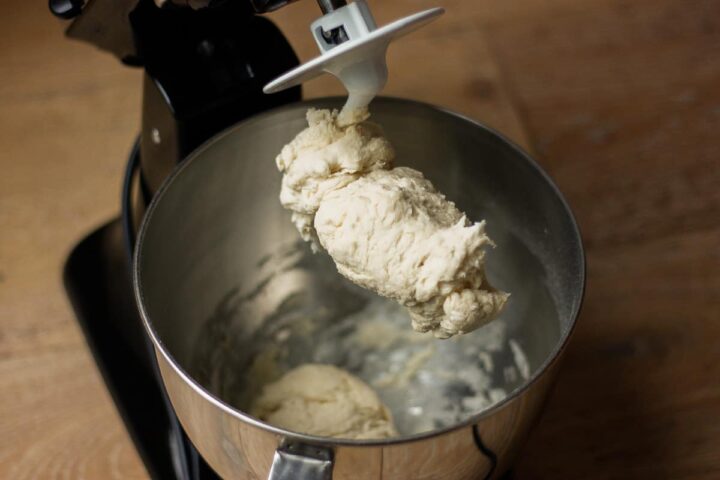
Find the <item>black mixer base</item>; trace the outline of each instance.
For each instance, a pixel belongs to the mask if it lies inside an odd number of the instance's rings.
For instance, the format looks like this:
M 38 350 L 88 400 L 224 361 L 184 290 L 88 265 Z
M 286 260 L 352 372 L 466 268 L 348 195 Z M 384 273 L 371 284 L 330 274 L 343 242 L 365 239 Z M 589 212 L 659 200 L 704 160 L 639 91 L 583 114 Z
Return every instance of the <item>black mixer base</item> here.
M 128 254 L 124 243 L 122 223 L 118 218 L 101 227 L 82 240 L 73 250 L 65 265 L 64 280 L 67 291 L 86 339 L 109 391 L 132 439 L 151 477 L 159 479 L 195 480 L 218 479 L 197 453 L 181 429 L 162 388 L 153 355 L 136 309 L 132 290 Z

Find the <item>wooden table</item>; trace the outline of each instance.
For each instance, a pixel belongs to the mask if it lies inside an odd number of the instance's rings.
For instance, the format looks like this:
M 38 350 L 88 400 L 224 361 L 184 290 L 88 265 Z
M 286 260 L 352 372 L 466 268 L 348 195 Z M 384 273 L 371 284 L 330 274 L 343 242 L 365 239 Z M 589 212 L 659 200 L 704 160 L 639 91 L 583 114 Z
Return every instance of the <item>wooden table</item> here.
M 531 438 L 513 476 L 519 479 L 720 478 L 720 109 L 720 4 L 712 1 L 646 0 L 562 0 L 498 2 L 487 0 L 444 0 L 448 13 L 442 21 L 394 46 L 390 53 L 391 77 L 388 93 L 442 104 L 492 125 L 534 151 L 566 195 L 578 217 L 587 247 L 589 275 L 585 306 L 546 414 Z M 122 426 L 86 348 L 60 283 L 61 266 L 71 247 L 81 236 L 118 213 L 120 181 L 125 158 L 139 121 L 140 72 L 122 67 L 113 57 L 61 37 L 62 26 L 47 15 L 44 2 L 6 1 L 0 21 L 0 173 L 0 478 L 146 478 L 146 474 Z M 273 14 L 304 60 L 315 54 L 306 27 L 317 11 L 310 0 Z M 371 1 L 380 23 L 432 4 L 426 0 Z M 308 96 L 341 92 L 332 78 L 308 84 Z

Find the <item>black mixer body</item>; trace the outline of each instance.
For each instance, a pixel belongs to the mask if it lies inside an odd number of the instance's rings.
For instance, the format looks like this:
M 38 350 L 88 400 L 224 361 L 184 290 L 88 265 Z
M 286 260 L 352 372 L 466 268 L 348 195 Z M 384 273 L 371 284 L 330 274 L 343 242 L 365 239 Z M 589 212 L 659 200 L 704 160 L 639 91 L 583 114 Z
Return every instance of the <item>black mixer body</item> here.
M 67 291 L 94 358 L 129 433 L 152 478 L 192 480 L 218 478 L 198 454 L 182 430 L 164 392 L 150 344 L 139 318 L 132 293 L 129 264 L 134 246 L 135 234 L 145 209 L 166 177 L 192 151 L 219 132 L 250 116 L 301 99 L 300 87 L 271 95 L 263 94 L 262 88 L 267 82 L 298 64 L 298 59 L 280 30 L 269 20 L 256 14 L 283 6 L 287 1 L 213 1 L 209 8 L 197 8 L 198 2 L 165 3 L 161 7 L 151 0 L 50 0 L 50 9 L 59 17 L 72 20 L 67 30 L 68 37 L 85 41 L 113 54 L 128 67 L 144 68 L 141 130 L 131 152 L 125 176 L 120 215 L 82 240 L 72 252 L 65 266 L 64 278 Z

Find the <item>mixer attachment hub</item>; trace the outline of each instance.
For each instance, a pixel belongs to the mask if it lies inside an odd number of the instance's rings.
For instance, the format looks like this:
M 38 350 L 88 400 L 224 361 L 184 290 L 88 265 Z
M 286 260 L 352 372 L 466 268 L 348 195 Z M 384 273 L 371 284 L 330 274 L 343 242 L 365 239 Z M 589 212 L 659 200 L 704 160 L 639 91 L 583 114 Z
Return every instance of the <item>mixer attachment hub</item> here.
M 319 48 L 321 55 L 271 81 L 264 88 L 264 93 L 273 93 L 299 84 L 325 73 L 330 73 L 339 79 L 345 87 L 349 95 L 345 108 L 350 109 L 366 107 L 385 86 L 388 76 L 386 61 L 386 51 L 391 41 L 428 23 L 443 13 L 445 9 L 435 8 L 414 14 L 378 28 L 365 0 L 356 1 L 330 11 L 311 24 L 311 31 Z

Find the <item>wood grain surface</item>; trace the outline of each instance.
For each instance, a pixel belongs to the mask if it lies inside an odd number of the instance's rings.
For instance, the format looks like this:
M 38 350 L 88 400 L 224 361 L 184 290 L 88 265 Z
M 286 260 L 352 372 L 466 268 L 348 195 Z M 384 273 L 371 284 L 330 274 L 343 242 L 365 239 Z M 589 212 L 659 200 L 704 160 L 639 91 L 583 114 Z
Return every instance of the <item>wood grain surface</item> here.
M 541 163 L 557 181 L 578 216 L 588 251 L 589 278 L 585 307 L 544 419 L 531 437 L 513 476 L 520 479 L 720 478 L 720 126 L 720 5 L 717 1 L 641 0 L 519 0 L 498 3 L 487 0 L 445 0 L 446 18 L 392 47 L 389 56 L 391 79 L 386 93 L 445 105 L 491 125 L 537 153 Z M 93 228 L 117 214 L 122 171 L 129 145 L 139 126 L 140 72 L 123 67 L 108 55 L 62 37 L 62 25 L 50 17 L 43 2 L 5 1 L 0 24 L 0 365 L 0 479 L 143 478 L 147 476 L 93 364 L 61 286 L 61 265 L 74 243 Z M 273 14 L 303 59 L 316 55 L 306 26 L 317 14 L 313 1 L 305 0 Z M 370 3 L 380 23 L 436 3 L 423 0 L 378 0 Z M 338 83 L 328 78 L 307 84 L 307 96 L 342 93 Z
M 581 2 L 554 2 L 539 14 L 515 15 L 486 24 L 487 36 L 541 160 L 569 200 L 579 220 L 587 250 L 588 284 L 583 312 L 548 409 L 517 469 L 517 478 L 650 479 L 720 479 L 720 173 L 720 3 L 655 0 L 626 2 L 588 0 Z

